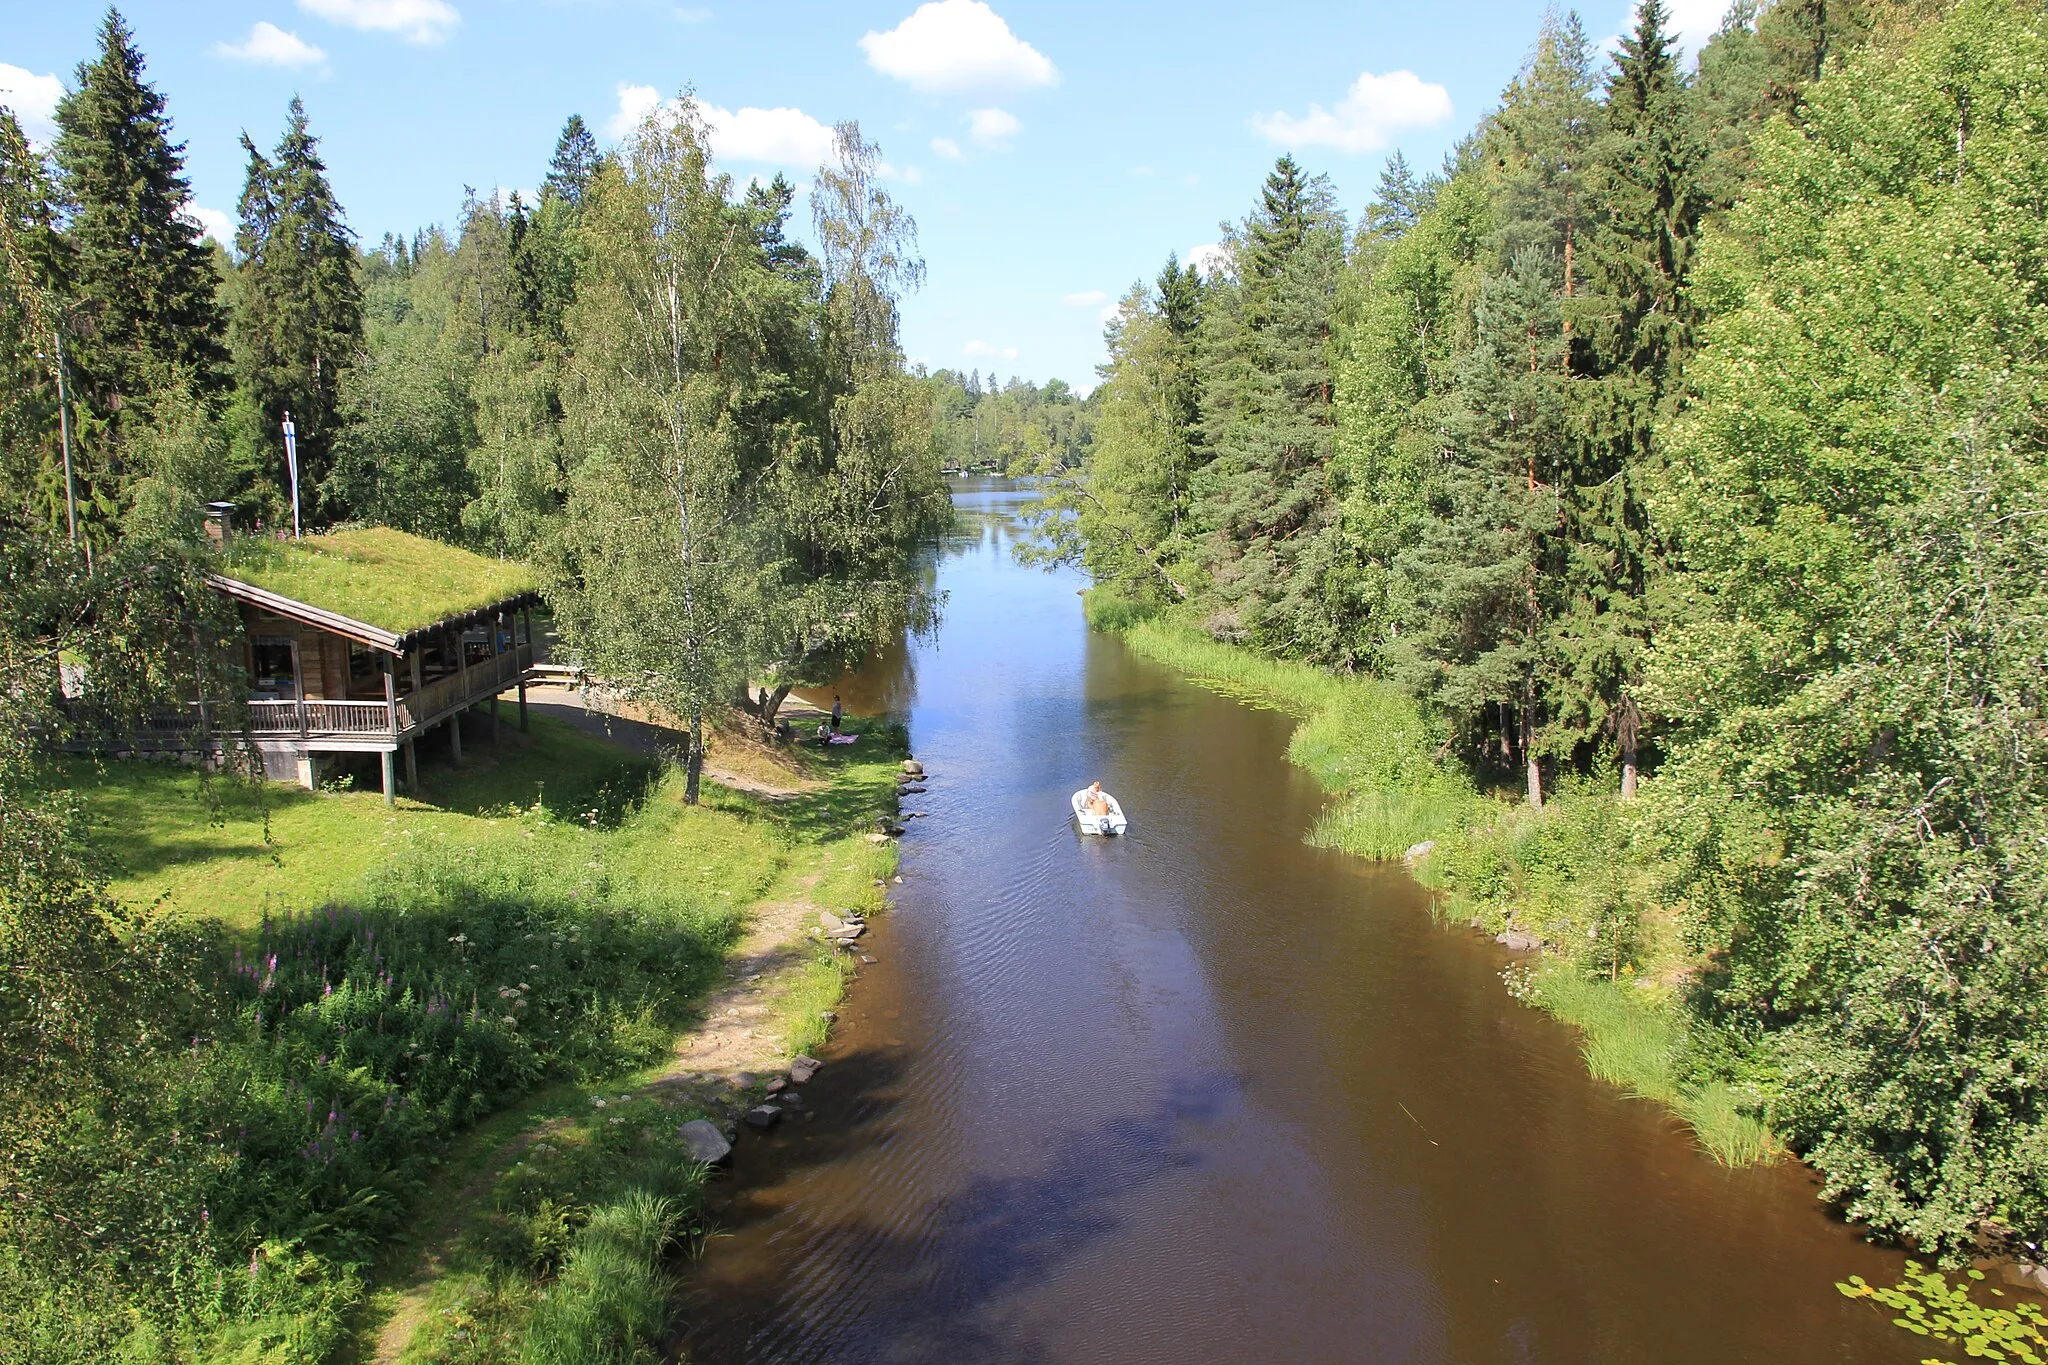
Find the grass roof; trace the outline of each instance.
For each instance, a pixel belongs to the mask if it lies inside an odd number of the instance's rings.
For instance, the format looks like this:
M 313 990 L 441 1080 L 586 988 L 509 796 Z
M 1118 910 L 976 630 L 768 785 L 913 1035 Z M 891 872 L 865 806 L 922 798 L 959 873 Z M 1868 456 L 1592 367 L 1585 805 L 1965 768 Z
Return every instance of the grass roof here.
M 250 538 L 233 543 L 224 571 L 227 576 L 280 595 L 401 635 L 445 619 L 485 607 L 539 587 L 539 577 L 523 563 L 488 558 L 463 549 L 386 527 L 369 527 L 286 541 Z

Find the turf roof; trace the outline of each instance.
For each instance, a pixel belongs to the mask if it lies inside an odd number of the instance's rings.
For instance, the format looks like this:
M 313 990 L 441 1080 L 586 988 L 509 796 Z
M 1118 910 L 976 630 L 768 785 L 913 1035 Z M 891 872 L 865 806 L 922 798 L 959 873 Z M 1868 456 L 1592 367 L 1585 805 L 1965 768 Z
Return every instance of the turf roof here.
M 235 542 L 223 571 L 228 577 L 399 635 L 538 589 L 539 578 L 523 563 L 488 558 L 463 549 L 382 526 L 338 531 L 295 541 L 247 539 Z

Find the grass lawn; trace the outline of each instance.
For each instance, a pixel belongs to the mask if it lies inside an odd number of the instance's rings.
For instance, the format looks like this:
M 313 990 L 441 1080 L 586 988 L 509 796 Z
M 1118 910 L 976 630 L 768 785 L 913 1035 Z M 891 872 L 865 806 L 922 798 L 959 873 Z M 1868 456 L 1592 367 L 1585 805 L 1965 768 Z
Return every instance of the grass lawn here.
M 133 904 L 159 902 L 180 917 L 217 919 L 238 930 L 254 927 L 264 912 L 313 907 L 348 893 L 405 838 L 439 837 L 468 842 L 515 836 L 506 817 L 539 803 L 562 820 L 578 819 L 651 775 L 651 766 L 564 725 L 536 715 L 527 735 L 506 726 L 500 745 L 473 744 L 461 769 L 422 755 L 422 793 L 387 808 L 378 791 L 312 791 L 270 782 L 257 787 L 218 776 L 203 780 L 194 769 L 137 762 L 75 762 L 69 772 L 97 822 L 96 839 L 115 866 L 114 893 Z
M 68 773 L 98 825 L 97 840 L 114 865 L 114 894 L 133 904 L 159 903 L 178 917 L 214 920 L 246 933 L 264 916 L 350 898 L 368 873 L 412 841 L 443 841 L 487 850 L 495 840 L 556 841 L 635 884 L 742 906 L 762 893 L 796 849 L 843 835 L 871 818 L 892 780 L 895 760 L 876 745 L 805 756 L 806 774 L 827 779 L 802 799 L 775 806 L 707 782 L 698 808 L 681 804 L 679 779 L 657 780 L 656 765 L 545 716 L 534 715 L 526 735 L 506 725 L 499 745 L 472 742 L 459 769 L 431 750 L 421 753 L 422 792 L 387 807 L 378 791 L 309 791 L 281 784 L 250 785 L 180 767 L 138 762 L 75 762 Z

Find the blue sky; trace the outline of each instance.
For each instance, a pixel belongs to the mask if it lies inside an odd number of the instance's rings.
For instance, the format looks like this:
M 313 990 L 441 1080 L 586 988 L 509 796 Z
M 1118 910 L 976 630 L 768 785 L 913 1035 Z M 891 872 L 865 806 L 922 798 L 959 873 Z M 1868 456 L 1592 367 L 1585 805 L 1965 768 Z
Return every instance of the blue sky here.
M 132 0 L 123 7 L 187 149 L 196 211 L 211 222 L 232 211 L 243 173 L 240 133 L 274 144 L 291 95 L 302 94 L 350 222 L 365 241 L 454 218 L 465 189 L 538 184 L 564 117 L 579 111 L 607 141 L 623 117 L 690 86 L 711 112 L 721 164 L 740 178 L 782 169 L 805 184 L 830 123 L 852 117 L 884 149 L 894 195 L 916 215 L 930 278 L 905 307 L 905 350 L 925 364 L 1092 385 L 1104 307 L 1166 258 L 1216 242 L 1218 221 L 1242 216 L 1279 151 L 1330 175 L 1349 214 L 1367 199 L 1386 155 L 1397 146 L 1418 166 L 1432 165 L 1491 105 L 1530 49 L 1545 0 L 1476 0 L 1472 3 L 1118 3 L 1113 0 L 849 0 L 745 5 L 726 0 Z M 59 87 L 90 52 L 101 11 L 78 1 L 0 0 L 0 97 L 42 138 Z M 1715 25 L 1723 0 L 1676 0 L 1676 23 L 1695 44 Z M 1581 17 L 1597 39 L 1629 23 L 1629 0 L 1590 0 Z

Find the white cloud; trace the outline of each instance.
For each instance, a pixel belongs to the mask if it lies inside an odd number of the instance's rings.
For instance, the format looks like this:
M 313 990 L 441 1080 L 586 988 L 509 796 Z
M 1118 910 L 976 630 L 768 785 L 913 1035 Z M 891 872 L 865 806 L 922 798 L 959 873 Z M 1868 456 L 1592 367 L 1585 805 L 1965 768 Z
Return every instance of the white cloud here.
M 887 33 L 871 31 L 858 41 L 873 69 L 928 93 L 957 93 L 986 90 L 1024 89 L 1055 84 L 1060 77 L 1052 61 L 1012 33 L 1006 22 L 981 0 L 929 0 Z
M 707 103 L 699 107 L 708 126 L 713 154 L 721 159 L 812 169 L 831 159 L 834 148 L 834 129 L 792 106 L 771 108 L 743 107 L 733 112 Z
M 1728 11 L 1728 6 L 1720 0 L 1671 0 L 1668 9 L 1667 25 L 1677 39 L 1679 46 L 1694 57 L 1719 28 Z
M 1071 308 L 1083 308 L 1099 306 L 1107 300 L 1107 294 L 1099 289 L 1065 294 L 1062 298 L 1063 306 Z
M 460 12 L 447 0 L 296 0 L 301 10 L 332 22 L 365 31 L 393 33 L 412 43 L 430 45 L 444 41 L 461 22 Z
M 680 22 L 687 24 L 698 24 L 710 21 L 713 16 L 713 12 L 710 8 L 702 7 L 679 7 L 674 10 L 675 18 Z
M 936 137 L 931 140 L 930 147 L 934 153 L 949 160 L 960 161 L 965 159 L 965 154 L 956 141 L 945 137 Z
M 266 21 L 258 21 L 252 26 L 247 37 L 239 43 L 216 42 L 212 49 L 214 55 L 229 59 L 296 70 L 325 63 L 326 55 L 321 49 L 305 42 L 294 33 L 281 29 Z
M 1115 321 L 1120 315 L 1122 311 L 1122 303 L 1115 301 L 1111 301 L 1100 308 L 1097 315 L 1100 321 L 1105 324 Z
M 54 74 L 38 75 L 19 67 L 0 62 L 0 102 L 13 112 L 29 140 L 41 147 L 53 142 L 56 132 L 55 107 L 65 92 L 62 81 Z
M 1282 112 L 1253 116 L 1252 125 L 1272 142 L 1289 148 L 1326 147 L 1353 154 L 1384 150 L 1395 130 L 1439 124 L 1452 116 L 1452 106 L 1447 90 L 1439 84 L 1424 82 L 1411 71 L 1399 70 L 1382 75 L 1364 71 L 1332 111 L 1313 103 L 1304 117 Z
M 993 149 L 1006 147 L 1010 139 L 1022 130 L 1022 124 L 1015 116 L 1000 108 L 990 107 L 972 110 L 968 118 L 972 138 L 980 145 Z
M 731 111 L 705 102 L 697 108 L 709 130 L 712 155 L 723 161 L 749 162 L 811 170 L 833 158 L 834 129 L 800 110 L 789 106 L 767 109 L 750 106 Z M 605 126 L 611 138 L 625 138 L 660 107 L 676 108 L 676 101 L 663 101 L 655 87 L 621 82 L 616 86 L 618 107 Z M 877 168 L 883 175 L 915 183 L 922 177 L 914 166 L 903 171 L 887 165 Z
M 1186 265 L 1197 270 L 1205 276 L 1212 276 L 1227 268 L 1229 261 L 1226 251 L 1217 243 L 1205 243 L 1192 246 L 1185 252 L 1183 258 Z
M 235 237 L 235 222 L 222 210 L 203 207 L 189 200 L 179 209 L 179 216 L 201 227 L 205 235 L 232 249 Z
M 662 102 L 659 93 L 654 87 L 620 82 L 616 88 L 618 108 L 606 124 L 606 131 L 613 139 L 622 139 L 634 131 Z
M 966 343 L 962 350 L 963 356 L 979 358 L 999 358 L 1007 360 L 1016 360 L 1020 354 L 1018 348 L 1014 347 L 997 348 L 982 340 L 976 339 Z
M 877 174 L 880 179 L 898 181 L 907 185 L 917 185 L 922 183 L 923 175 L 921 168 L 915 165 L 900 168 L 886 161 L 877 163 Z

